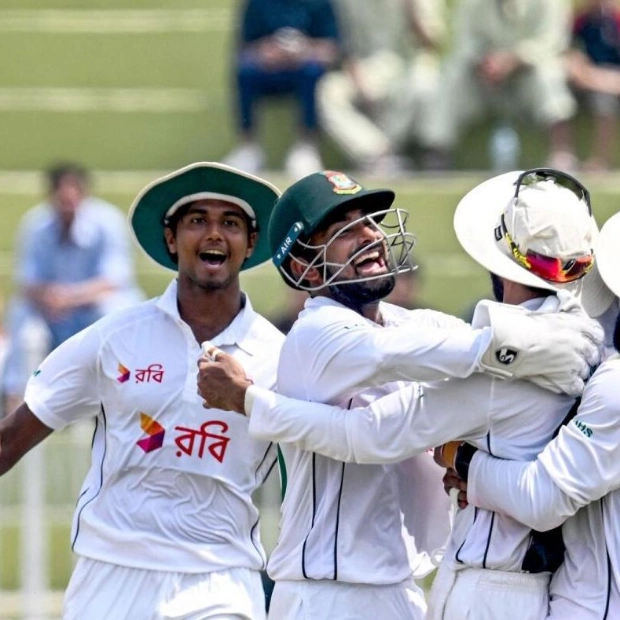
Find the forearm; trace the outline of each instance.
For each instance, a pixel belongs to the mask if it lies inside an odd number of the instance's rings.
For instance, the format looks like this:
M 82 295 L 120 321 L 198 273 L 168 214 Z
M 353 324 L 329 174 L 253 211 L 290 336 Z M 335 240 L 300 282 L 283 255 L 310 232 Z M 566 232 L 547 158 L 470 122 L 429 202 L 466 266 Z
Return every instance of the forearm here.
M 66 309 L 79 307 L 97 303 L 106 295 L 115 290 L 117 286 L 106 278 L 95 278 L 83 282 L 69 283 L 37 284 L 26 285 L 22 289 L 24 296 L 44 309 L 50 306 L 60 306 Z
M 8 471 L 29 451 L 54 431 L 42 423 L 35 417 L 26 404 L 22 404 L 14 412 L 10 414 L 0 422 L 0 476 Z
M 117 288 L 115 284 L 106 278 L 96 278 L 72 285 L 68 285 L 68 291 L 74 301 L 74 306 L 84 306 L 98 303 L 104 297 L 113 291 Z
M 344 415 L 352 413 L 333 406 L 291 399 L 252 384 L 246 391 L 245 404 L 245 413 L 250 417 L 249 434 L 256 439 L 284 443 L 294 443 L 307 450 L 345 462 L 355 462 L 354 450 L 349 444 Z
M 307 59 L 312 60 L 327 65 L 335 63 L 339 56 L 339 48 L 335 41 L 331 39 L 316 39 L 314 40 L 310 40 L 306 54 Z
M 438 20 L 431 24 L 435 28 L 429 26 L 420 13 L 420 8 L 417 3 L 410 0 L 404 0 L 406 19 L 412 32 L 423 47 L 433 50 L 440 50 L 440 42 L 439 30 L 442 23 Z
M 450 388 L 424 394 L 420 386 L 412 385 L 382 398 L 365 408 L 344 409 L 329 405 L 292 399 L 252 386 L 246 392 L 245 410 L 250 416 L 250 434 L 258 439 L 297 444 L 304 449 L 342 461 L 370 464 L 384 464 L 398 462 L 416 455 L 455 436 L 462 436 L 468 430 L 485 428 L 485 415 L 464 404 L 467 415 L 448 406 L 450 399 Z
M 506 514 L 518 521 L 538 531 L 545 531 L 560 525 L 585 504 L 567 495 L 556 485 L 539 461 L 529 462 L 520 462 L 497 459 L 479 450 L 473 457 L 469 467 L 468 488 L 467 493 L 469 503 L 478 507 Z
M 464 379 L 480 369 L 482 357 L 489 347 L 492 336 L 492 329 L 473 330 L 468 327 L 449 329 L 419 326 L 408 324 L 398 328 L 387 330 L 373 330 L 372 339 L 365 347 L 360 347 L 354 342 L 355 334 L 351 334 L 350 346 L 343 347 L 339 350 L 332 349 L 332 355 L 326 362 L 326 372 L 336 372 L 343 376 L 352 376 L 352 386 L 367 385 L 380 385 L 395 381 L 431 381 L 454 377 Z

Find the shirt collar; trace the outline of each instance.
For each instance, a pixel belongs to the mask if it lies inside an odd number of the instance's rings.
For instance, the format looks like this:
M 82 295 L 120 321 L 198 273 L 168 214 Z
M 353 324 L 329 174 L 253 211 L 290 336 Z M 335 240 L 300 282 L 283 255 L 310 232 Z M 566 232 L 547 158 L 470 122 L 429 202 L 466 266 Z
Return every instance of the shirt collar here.
M 261 341 L 254 335 L 256 314 L 247 295 L 242 292 L 245 303 L 240 311 L 226 328 L 210 341 L 218 347 L 235 346 L 253 356 L 260 352 Z M 186 325 L 180 316 L 177 303 L 178 285 L 176 277 L 156 302 L 157 307 L 177 321 Z

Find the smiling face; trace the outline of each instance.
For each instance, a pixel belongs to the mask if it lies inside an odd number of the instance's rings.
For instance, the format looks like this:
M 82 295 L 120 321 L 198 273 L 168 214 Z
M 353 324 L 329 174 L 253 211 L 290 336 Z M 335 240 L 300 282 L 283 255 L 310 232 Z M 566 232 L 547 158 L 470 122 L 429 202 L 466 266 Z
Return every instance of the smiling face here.
M 325 258 L 330 274 L 344 266 L 337 279 L 340 281 L 381 276 L 389 271 L 386 258 L 385 234 L 369 219 L 365 218 L 365 213 L 357 208 L 344 213 L 334 221 L 314 234 L 310 239 L 310 243 L 317 246 L 326 245 Z
M 318 294 L 332 297 L 350 307 L 357 307 L 380 300 L 390 293 L 395 283 L 393 267 L 390 263 L 385 232 L 380 228 L 371 216 L 367 217 L 365 212 L 359 209 L 352 209 L 338 215 L 311 236 L 310 246 L 323 247 L 320 253 L 324 262 L 323 269 L 314 269 L 310 277 L 315 277 L 315 283 L 328 282 L 328 286 L 322 288 Z
M 256 241 L 257 233 L 250 231 L 248 217 L 239 206 L 222 200 L 209 199 L 193 202 L 178 219 L 175 228 L 165 228 L 165 238 L 170 253 L 177 256 L 179 279 L 205 290 L 221 290 L 237 284 L 240 270 L 245 260 L 252 254 Z

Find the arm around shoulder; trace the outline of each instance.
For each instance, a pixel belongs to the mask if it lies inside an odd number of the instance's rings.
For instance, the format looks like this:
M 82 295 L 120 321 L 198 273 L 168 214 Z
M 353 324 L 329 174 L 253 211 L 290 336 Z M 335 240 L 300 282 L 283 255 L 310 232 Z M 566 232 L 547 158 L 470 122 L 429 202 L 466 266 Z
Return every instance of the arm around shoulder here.
M 564 492 L 557 486 L 540 461 L 522 462 L 504 460 L 493 457 L 479 450 L 472 458 L 469 468 L 467 496 L 470 504 L 505 514 L 538 531 L 550 530 L 560 525 L 584 505 Z

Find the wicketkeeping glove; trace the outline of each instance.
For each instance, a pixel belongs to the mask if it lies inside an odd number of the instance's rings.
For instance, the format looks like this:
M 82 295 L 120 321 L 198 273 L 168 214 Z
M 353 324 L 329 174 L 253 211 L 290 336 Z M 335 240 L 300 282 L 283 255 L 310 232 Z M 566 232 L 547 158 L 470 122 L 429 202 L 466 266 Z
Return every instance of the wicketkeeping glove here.
M 589 318 L 576 298 L 566 291 L 561 291 L 556 295 L 549 296 L 537 311 L 531 311 L 521 306 L 514 306 L 488 301 L 478 302 L 472 323 L 474 327 L 492 326 L 493 338 L 481 361 L 482 370 L 499 377 L 526 379 L 550 391 L 576 396 L 582 393 L 585 382 L 600 362 L 604 334 L 599 322 Z

